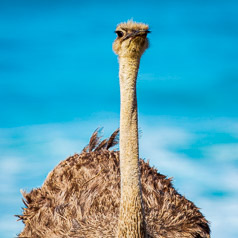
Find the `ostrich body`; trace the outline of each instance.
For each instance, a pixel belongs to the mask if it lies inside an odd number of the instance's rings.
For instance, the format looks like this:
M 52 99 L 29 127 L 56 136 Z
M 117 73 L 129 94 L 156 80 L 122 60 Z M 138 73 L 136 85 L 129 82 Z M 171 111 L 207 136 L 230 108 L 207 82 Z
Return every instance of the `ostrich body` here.
M 148 26 L 144 24 L 140 24 L 131 21 L 118 25 L 116 32 L 118 36 L 113 45 L 114 52 L 119 56 L 120 71 L 119 75 L 120 79 L 121 104 L 120 121 L 120 152 L 108 150 L 117 143 L 117 129 L 108 140 L 99 141 L 98 131 L 94 132 L 87 147 L 84 148 L 81 154 L 76 154 L 61 162 L 47 177 L 41 188 L 34 189 L 29 193 L 23 193 L 25 207 L 22 215 L 17 216 L 24 222 L 25 228 L 18 237 L 37 237 L 62 238 L 75 237 L 79 238 L 114 237 L 140 238 L 144 237 L 175 238 L 183 237 L 210 238 L 210 230 L 207 221 L 196 206 L 178 193 L 173 187 L 170 180 L 139 158 L 138 147 L 138 130 L 136 88 L 136 80 L 141 56 L 148 46 L 147 34 Z

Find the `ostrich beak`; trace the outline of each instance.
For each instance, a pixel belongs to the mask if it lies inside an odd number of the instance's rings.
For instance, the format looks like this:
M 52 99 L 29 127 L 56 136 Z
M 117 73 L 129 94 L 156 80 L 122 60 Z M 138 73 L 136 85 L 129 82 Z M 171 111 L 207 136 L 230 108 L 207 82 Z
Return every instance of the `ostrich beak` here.
M 133 38 L 137 36 L 143 35 L 147 35 L 147 34 L 152 32 L 148 30 L 147 30 L 140 30 L 133 32 L 127 35 L 123 40 L 125 40 L 129 38 Z

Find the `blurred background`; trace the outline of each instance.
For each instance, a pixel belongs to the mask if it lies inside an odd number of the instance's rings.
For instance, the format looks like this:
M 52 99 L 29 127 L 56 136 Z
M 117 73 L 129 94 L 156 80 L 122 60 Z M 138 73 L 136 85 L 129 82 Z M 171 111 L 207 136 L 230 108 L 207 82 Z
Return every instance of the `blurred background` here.
M 168 1 L 121 1 L 23 0 L 0 0 L 0 215 L 0 224 L 1 238 L 15 237 L 23 228 L 23 224 L 12 215 L 21 213 L 23 205 L 20 189 L 29 191 L 33 188 L 41 186 L 47 175 L 60 161 L 75 153 L 79 153 L 88 142 L 91 135 L 97 127 L 104 127 L 104 137 L 108 137 L 119 125 L 119 86 L 117 58 L 112 51 L 112 43 L 116 36 L 114 31 L 117 24 L 130 19 L 140 22 L 148 23 L 152 32 L 149 36 L 151 46 L 142 57 L 138 80 L 138 95 L 140 138 L 140 157 L 150 160 L 150 164 L 156 167 L 159 172 L 173 178 L 175 188 L 184 196 L 195 203 L 210 222 L 213 237 L 222 238 L 238 238 L 238 61 L 238 2 L 221 0 L 193 1 L 186 0 Z

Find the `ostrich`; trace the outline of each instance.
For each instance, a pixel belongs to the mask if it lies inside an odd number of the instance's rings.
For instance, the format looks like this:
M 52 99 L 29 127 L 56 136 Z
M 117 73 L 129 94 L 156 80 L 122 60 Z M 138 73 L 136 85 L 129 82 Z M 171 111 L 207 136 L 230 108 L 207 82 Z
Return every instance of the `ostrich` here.
M 33 189 L 30 193 L 23 192 L 25 208 L 22 215 L 17 215 L 25 225 L 23 231 L 17 237 L 39 237 L 61 238 L 78 237 L 83 238 L 108 237 L 140 238 L 144 237 L 173 238 L 185 237 L 210 238 L 210 229 L 207 221 L 195 205 L 177 192 L 173 187 L 171 181 L 143 160 L 139 159 L 138 150 L 138 133 L 136 87 L 137 74 L 141 56 L 148 46 L 147 32 L 149 34 L 148 25 L 129 21 L 119 24 L 116 29 L 117 37 L 113 45 L 114 52 L 118 55 L 120 68 L 119 72 L 121 100 L 120 123 L 120 151 L 108 150 L 118 142 L 118 130 L 113 133 L 110 138 L 100 141 L 98 130 L 94 132 L 88 144 L 80 154 L 76 154 L 59 163 L 54 170 L 50 172 L 41 188 Z

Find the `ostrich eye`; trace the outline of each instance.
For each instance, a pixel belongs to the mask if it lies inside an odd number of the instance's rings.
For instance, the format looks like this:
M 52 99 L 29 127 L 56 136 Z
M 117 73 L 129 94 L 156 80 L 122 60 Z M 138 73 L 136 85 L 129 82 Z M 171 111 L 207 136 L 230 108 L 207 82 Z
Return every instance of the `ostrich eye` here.
M 115 31 L 115 32 L 119 38 L 122 37 L 123 37 L 124 33 L 121 31 Z

